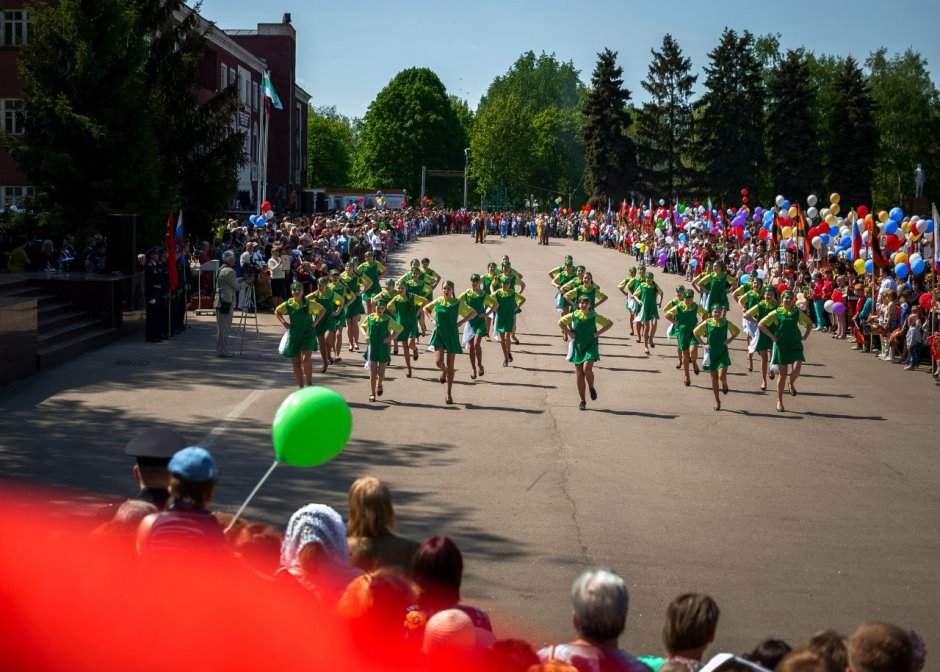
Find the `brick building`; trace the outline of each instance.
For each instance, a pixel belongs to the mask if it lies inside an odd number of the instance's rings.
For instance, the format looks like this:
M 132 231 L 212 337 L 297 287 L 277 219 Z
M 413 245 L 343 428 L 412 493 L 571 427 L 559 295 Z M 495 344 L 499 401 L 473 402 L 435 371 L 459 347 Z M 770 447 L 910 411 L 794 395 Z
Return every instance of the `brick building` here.
M 259 172 L 258 152 L 261 141 L 261 116 L 264 112 L 262 78 L 266 68 L 285 109 L 271 111 L 268 141 L 267 197 L 273 204 L 279 185 L 284 184 L 289 195 L 295 187 L 301 193 L 306 183 L 307 113 L 310 96 L 296 84 L 296 32 L 291 23 L 290 14 L 284 14 L 281 23 L 260 23 L 254 30 L 223 30 L 214 26 L 208 31 L 205 56 L 195 84 L 199 101 L 205 103 L 233 81 L 237 81 L 243 107 L 233 121 L 234 127 L 246 134 L 245 151 L 248 161 L 239 171 L 237 193 L 233 194 L 232 209 L 254 210 L 257 206 Z M 18 76 L 17 61 L 20 46 L 28 39 L 28 15 L 24 0 L 4 0 L 0 14 L 0 121 L 3 131 L 11 133 L 25 132 L 21 101 L 23 85 Z M 5 150 L 0 147 L 0 208 L 19 205 L 34 192 L 28 176 L 23 174 Z M 185 5 L 177 15 L 178 20 L 192 10 Z

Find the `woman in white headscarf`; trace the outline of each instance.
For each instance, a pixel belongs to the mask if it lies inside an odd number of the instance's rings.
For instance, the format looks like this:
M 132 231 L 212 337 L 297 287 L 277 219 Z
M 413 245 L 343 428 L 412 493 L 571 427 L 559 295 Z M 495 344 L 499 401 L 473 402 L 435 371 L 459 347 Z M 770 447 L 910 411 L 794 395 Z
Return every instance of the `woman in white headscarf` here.
M 319 601 L 326 606 L 332 606 L 339 600 L 348 584 L 364 572 L 349 564 L 346 526 L 339 514 L 329 506 L 318 504 L 307 504 L 299 509 L 291 516 L 286 529 L 281 550 L 281 573 L 289 573 L 302 585 L 313 592 Z

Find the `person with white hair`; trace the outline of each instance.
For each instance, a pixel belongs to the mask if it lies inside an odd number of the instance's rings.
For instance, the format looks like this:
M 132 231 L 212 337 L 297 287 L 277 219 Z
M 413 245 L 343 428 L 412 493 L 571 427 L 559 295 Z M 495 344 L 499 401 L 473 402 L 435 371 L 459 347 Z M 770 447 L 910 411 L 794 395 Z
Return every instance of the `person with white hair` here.
M 239 288 L 239 282 L 234 270 L 235 258 L 235 252 L 228 250 L 222 254 L 222 264 L 216 278 L 216 285 L 214 301 L 214 307 L 216 311 L 217 329 L 216 356 L 221 357 L 231 357 L 235 354 L 229 347 L 228 342 L 232 324 L 234 308 Z
M 573 624 L 577 637 L 572 643 L 549 646 L 540 650 L 538 656 L 541 662 L 558 661 L 569 665 L 581 672 L 649 672 L 649 668 L 633 656 L 618 647 L 618 641 L 625 628 L 629 602 L 628 590 L 622 578 L 609 570 L 600 568 L 586 571 L 575 580 L 572 586 Z

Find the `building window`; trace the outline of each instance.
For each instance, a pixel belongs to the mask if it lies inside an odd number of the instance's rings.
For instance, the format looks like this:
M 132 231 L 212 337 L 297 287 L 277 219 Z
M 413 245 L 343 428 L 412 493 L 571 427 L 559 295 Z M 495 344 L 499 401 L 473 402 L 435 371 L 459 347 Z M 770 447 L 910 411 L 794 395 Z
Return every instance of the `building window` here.
M 219 91 L 223 90 L 227 87 L 228 83 L 228 69 L 225 64 L 221 64 L 220 69 L 220 84 Z
M 252 84 L 252 110 L 258 110 L 259 106 L 259 87 L 257 82 L 253 81 Z
M 25 115 L 23 107 L 23 101 L 18 99 L 0 99 L 0 119 L 2 119 L 2 131 L 14 135 L 19 135 L 24 133 L 24 125 Z
M 5 209 L 11 207 L 15 207 L 20 208 L 24 206 L 26 200 L 34 197 L 34 188 L 31 186 L 5 186 L 0 188 L 0 197 L 2 197 L 2 202 L 0 202 L 0 209 Z
M 0 46 L 7 47 L 12 47 L 21 45 L 27 42 L 29 29 L 27 16 L 27 12 L 23 10 L 6 10 L 0 12 Z

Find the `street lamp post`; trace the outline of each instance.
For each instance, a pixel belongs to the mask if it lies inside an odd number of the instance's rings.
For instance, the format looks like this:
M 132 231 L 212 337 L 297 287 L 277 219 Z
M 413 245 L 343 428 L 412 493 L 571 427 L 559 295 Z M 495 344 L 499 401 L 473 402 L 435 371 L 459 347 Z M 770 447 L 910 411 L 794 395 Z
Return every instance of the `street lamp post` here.
M 463 193 L 463 208 L 465 212 L 467 208 L 468 188 L 467 176 L 469 161 L 469 157 L 470 149 L 469 147 L 465 149 L 465 163 Z

